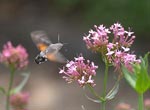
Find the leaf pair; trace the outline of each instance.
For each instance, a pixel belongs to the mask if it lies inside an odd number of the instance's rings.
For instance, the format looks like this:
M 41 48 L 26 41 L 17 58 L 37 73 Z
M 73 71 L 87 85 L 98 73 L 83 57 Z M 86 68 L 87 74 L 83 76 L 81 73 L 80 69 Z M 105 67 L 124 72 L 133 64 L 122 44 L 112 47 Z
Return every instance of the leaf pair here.
M 106 101 L 106 100 L 110 100 L 114 98 L 118 92 L 119 88 L 119 81 L 116 81 L 115 85 L 113 87 L 104 98 L 99 96 L 96 92 L 95 94 L 95 92 L 91 86 L 89 86 L 90 91 L 94 94 L 92 95 L 95 95 L 96 99 L 97 97 L 98 99 L 99 100 L 91 98 L 87 95 L 85 93 L 85 95 L 87 99 L 92 101 L 96 103 L 100 103 Z
M 11 90 L 10 94 L 21 92 L 21 91 L 27 82 L 29 78 L 30 74 L 31 73 L 22 73 L 21 75 L 24 77 L 22 81 L 18 86 Z M 6 90 L 2 87 L 0 85 L 0 93 L 5 94 L 6 94 Z
M 21 92 L 24 87 L 26 84 L 29 78 L 30 74 L 31 73 L 24 73 L 20 74 L 24 77 L 23 79 L 18 86 L 11 90 L 11 94 L 16 93 L 17 93 Z
M 124 67 L 124 65 L 122 65 L 122 71 L 124 75 L 125 78 L 130 85 L 137 93 L 142 94 L 147 91 L 150 87 L 150 77 L 148 73 L 148 57 L 150 53 L 148 53 L 143 57 L 145 58 L 140 57 L 141 63 L 139 64 L 134 64 L 132 65 L 133 69 L 133 72 L 129 72 L 127 68 Z

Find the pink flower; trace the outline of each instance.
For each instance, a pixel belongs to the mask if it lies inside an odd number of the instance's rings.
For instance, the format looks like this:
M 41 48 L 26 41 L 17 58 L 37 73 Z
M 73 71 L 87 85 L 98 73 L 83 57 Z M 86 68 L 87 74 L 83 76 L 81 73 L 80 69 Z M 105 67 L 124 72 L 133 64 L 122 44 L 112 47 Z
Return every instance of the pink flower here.
M 124 65 L 128 70 L 132 72 L 133 71 L 132 68 L 133 70 L 132 65 L 134 63 L 138 63 L 139 64 L 141 62 L 140 59 L 136 59 L 136 55 L 132 54 L 125 54 L 123 57 L 123 61 Z
M 132 110 L 131 106 L 129 104 L 125 103 L 119 103 L 115 108 L 115 110 Z
M 117 23 L 114 23 L 110 28 L 111 31 L 112 29 L 115 39 L 116 41 L 118 37 L 119 36 L 123 36 L 125 33 L 125 31 L 121 24 Z
M 109 63 L 113 64 L 113 66 L 117 69 L 115 70 L 120 70 L 121 66 L 121 64 L 125 64 L 124 65 L 128 70 L 132 72 L 133 71 L 132 68 L 132 64 L 137 63 L 139 64 L 141 62 L 140 59 L 136 59 L 136 55 L 132 54 L 129 53 L 130 48 L 121 47 L 120 48 L 118 43 L 114 44 L 111 44 L 110 46 L 110 42 L 107 46 L 107 51 L 106 55 L 109 62 Z
M 126 31 L 122 25 L 118 23 L 114 23 L 110 28 L 110 31 L 111 29 L 114 35 L 113 43 L 114 42 L 118 42 L 119 44 L 120 45 L 124 47 L 129 47 L 133 44 L 135 37 L 136 36 L 131 36 L 134 32 L 129 31 L 131 30 L 127 31 Z
M 94 30 L 90 30 L 88 35 L 85 35 L 83 38 L 84 42 L 85 41 L 87 48 L 92 50 L 96 52 L 98 52 L 105 53 L 105 52 L 107 48 L 106 48 L 109 44 L 109 46 L 113 46 L 110 44 L 114 44 L 118 43 L 119 48 L 122 47 L 128 48 L 133 44 L 135 37 L 135 36 L 131 34 L 135 33 L 130 31 L 126 31 L 122 25 L 118 23 L 114 23 L 110 28 L 106 28 L 106 27 L 102 25 L 98 26 L 95 25 L 94 28 L 95 26 L 95 32 Z M 114 38 L 110 37 L 108 37 L 110 36 L 108 35 L 112 33 Z M 109 40 L 113 39 L 112 40 L 112 41 Z M 112 35 L 110 35 L 111 37 Z
M 23 46 L 19 45 L 16 47 L 14 47 L 10 41 L 8 42 L 6 42 L 8 43 L 4 45 L 2 52 L 0 55 L 0 62 L 4 63 L 9 66 L 12 65 L 15 67 L 13 68 L 20 69 L 21 69 L 27 66 L 28 64 L 28 53 L 27 53 L 25 48 Z
M 133 44 L 135 37 L 135 36 L 131 34 L 135 33 L 130 31 L 132 30 L 126 31 L 122 25 L 118 23 L 114 23 L 110 28 L 106 28 L 106 27 L 102 25 L 98 26 L 95 25 L 95 32 L 94 30 L 90 30 L 88 35 L 83 37 L 84 42 L 85 41 L 87 48 L 92 50 L 96 52 L 99 52 L 103 55 L 102 56 L 106 58 L 106 60 L 114 66 L 115 66 L 116 70 L 120 70 L 121 64 L 124 64 L 126 68 L 128 68 L 129 71 L 132 71 L 132 64 L 135 63 L 140 63 L 140 60 L 138 59 L 136 59 L 136 55 L 132 54 L 129 53 L 131 45 Z M 110 34 L 112 35 L 109 35 Z M 109 37 L 110 36 L 112 37 Z
M 81 54 L 79 57 L 75 58 L 74 57 L 75 61 L 69 61 L 63 69 L 61 69 L 59 73 L 62 74 L 64 74 L 63 78 L 69 83 L 74 82 L 72 81 L 77 81 L 80 86 L 82 87 L 87 84 L 91 84 L 89 85 L 94 86 L 95 84 L 93 79 L 91 78 L 96 75 L 96 70 L 98 67 L 99 66 L 95 66 L 94 62 L 90 62 L 88 59 L 86 62 L 84 58 Z
M 23 93 L 19 93 L 11 95 L 10 99 L 10 103 L 11 105 L 14 109 L 15 110 L 27 110 L 26 107 L 28 103 L 29 99 L 29 93 L 25 93 L 27 92 Z
M 108 38 L 109 38 L 107 34 L 110 33 L 109 29 L 108 29 L 102 25 L 98 26 L 94 25 L 96 26 L 94 26 L 96 31 L 92 30 L 90 30 L 88 35 L 83 37 L 83 40 L 86 42 L 87 48 L 92 49 L 94 51 L 101 51 L 101 50 L 104 46 L 105 48 L 108 43 Z
M 145 99 L 144 104 L 147 109 L 150 109 L 150 99 Z

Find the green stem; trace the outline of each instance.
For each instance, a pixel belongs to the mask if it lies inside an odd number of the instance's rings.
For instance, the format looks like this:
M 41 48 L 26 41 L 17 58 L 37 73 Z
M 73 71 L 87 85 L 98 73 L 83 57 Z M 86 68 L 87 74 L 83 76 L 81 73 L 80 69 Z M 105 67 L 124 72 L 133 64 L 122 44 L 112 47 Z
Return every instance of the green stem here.
M 138 95 L 138 110 L 144 110 L 143 101 L 143 93 L 139 94 Z
M 104 76 L 103 89 L 103 99 L 105 99 L 106 94 L 107 83 L 108 75 L 108 66 L 109 68 L 108 63 L 109 62 L 105 61 L 105 72 Z M 104 100 L 102 103 L 102 110 L 105 110 L 106 102 L 106 100 Z
M 95 97 L 97 97 L 100 101 L 104 101 L 104 99 L 98 95 L 90 84 L 86 85 L 88 86 L 88 88 L 93 95 L 95 95 Z
M 8 90 L 6 96 L 6 110 L 9 110 L 10 106 L 9 108 L 10 104 L 10 93 L 12 88 L 14 77 L 15 70 L 13 66 L 11 66 L 10 69 L 10 77 Z

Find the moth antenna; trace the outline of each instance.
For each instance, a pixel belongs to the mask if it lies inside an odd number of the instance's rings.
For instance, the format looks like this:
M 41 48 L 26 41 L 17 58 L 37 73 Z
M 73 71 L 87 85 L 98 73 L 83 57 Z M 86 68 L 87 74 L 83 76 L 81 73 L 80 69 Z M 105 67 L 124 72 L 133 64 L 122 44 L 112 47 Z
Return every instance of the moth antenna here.
M 58 43 L 60 43 L 60 36 L 58 32 Z M 61 43 L 64 45 L 69 44 L 67 43 Z
M 60 43 L 60 36 L 58 32 L 58 43 Z

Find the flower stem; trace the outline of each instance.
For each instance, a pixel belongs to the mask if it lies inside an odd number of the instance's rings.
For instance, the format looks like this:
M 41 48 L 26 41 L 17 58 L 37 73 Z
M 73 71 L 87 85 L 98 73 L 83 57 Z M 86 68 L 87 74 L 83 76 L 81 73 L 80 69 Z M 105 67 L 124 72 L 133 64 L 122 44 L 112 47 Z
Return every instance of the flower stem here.
M 144 109 L 143 104 L 143 93 L 139 94 L 138 95 L 138 110 L 143 110 Z
M 99 99 L 99 101 L 104 101 L 104 99 L 97 94 L 91 85 L 88 84 L 88 86 L 87 84 L 88 88 L 93 95 Z
M 10 77 L 8 90 L 6 96 L 6 110 L 9 110 L 10 106 L 9 108 L 10 104 L 10 95 L 13 83 L 15 70 L 13 66 L 10 66 Z
M 106 94 L 107 83 L 108 75 L 108 66 L 109 68 L 108 63 L 109 62 L 105 61 L 105 72 L 104 76 L 103 89 L 103 99 L 105 99 Z M 102 110 L 105 110 L 106 102 L 106 100 L 104 100 L 102 103 Z

